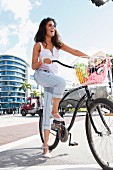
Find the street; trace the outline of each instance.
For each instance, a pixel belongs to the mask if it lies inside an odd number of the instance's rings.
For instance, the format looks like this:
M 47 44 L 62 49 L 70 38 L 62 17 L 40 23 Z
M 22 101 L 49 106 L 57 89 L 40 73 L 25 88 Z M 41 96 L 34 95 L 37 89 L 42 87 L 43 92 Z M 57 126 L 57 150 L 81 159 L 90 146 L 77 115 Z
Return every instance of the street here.
M 85 130 L 85 123 L 84 118 L 77 121 L 72 129 L 72 140 L 78 142 L 79 146 L 68 146 L 69 141 L 62 143 L 60 142 L 56 149 L 51 152 L 52 159 L 47 159 L 43 158 L 43 152 L 41 147 L 42 145 L 39 134 L 38 127 L 38 122 L 39 118 L 40 117 L 36 116 L 33 117 L 29 115 L 25 117 L 23 117 L 19 114 L 14 114 L 16 115 L 10 115 L 0 116 L 0 123 L 1 121 L 0 128 L 0 169 L 4 169 L 4 170 L 8 169 L 13 169 L 17 170 L 22 168 L 25 169 L 33 169 L 37 168 L 42 170 L 47 168 L 45 167 L 49 167 L 49 169 L 70 169 L 87 170 L 85 169 L 93 170 L 97 170 L 101 169 L 96 162 L 89 148 L 86 137 Z

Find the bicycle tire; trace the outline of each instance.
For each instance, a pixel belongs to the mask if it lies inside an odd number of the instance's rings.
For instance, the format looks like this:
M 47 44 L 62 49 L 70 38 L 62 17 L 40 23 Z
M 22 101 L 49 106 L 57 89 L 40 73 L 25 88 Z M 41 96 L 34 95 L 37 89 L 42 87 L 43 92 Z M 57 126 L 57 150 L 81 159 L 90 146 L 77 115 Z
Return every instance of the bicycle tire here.
M 39 131 L 42 143 L 44 143 L 44 139 L 43 130 L 43 114 L 41 114 L 39 118 Z M 51 150 L 51 151 L 56 148 L 59 142 L 58 134 L 57 132 L 54 140 L 53 143 L 49 145 L 49 150 Z M 50 131 L 50 133 L 51 133 L 51 132 Z
M 96 99 L 91 103 L 89 107 L 91 115 L 91 117 L 87 114 L 86 117 L 86 132 L 87 138 L 89 145 L 91 151 L 95 159 L 100 166 L 105 170 L 113 170 L 113 145 L 110 149 L 110 145 L 113 144 L 113 130 L 112 124 L 110 124 L 110 119 L 111 117 L 111 122 L 113 119 L 113 103 L 109 100 L 105 98 L 100 98 Z M 109 134 L 107 129 L 106 129 L 105 125 L 102 120 L 100 114 L 99 116 L 99 112 L 95 109 L 97 109 L 97 105 L 101 110 L 101 114 L 105 121 L 109 127 L 111 131 L 111 134 Z M 91 118 L 92 118 L 97 129 L 98 130 L 102 132 L 102 136 L 98 134 L 96 134 L 92 125 L 91 120 Z M 109 154 L 112 153 L 112 155 Z M 106 114 L 105 112 L 106 109 Z M 100 126 L 99 124 L 100 121 Z M 108 142 L 110 143 L 107 143 Z

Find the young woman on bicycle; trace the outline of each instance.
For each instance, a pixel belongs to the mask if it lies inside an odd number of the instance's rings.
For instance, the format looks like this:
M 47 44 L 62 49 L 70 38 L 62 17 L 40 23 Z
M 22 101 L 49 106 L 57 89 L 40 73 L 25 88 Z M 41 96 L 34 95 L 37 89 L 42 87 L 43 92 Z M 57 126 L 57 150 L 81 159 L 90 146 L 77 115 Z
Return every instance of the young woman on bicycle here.
M 85 58 L 89 58 L 86 54 L 78 50 L 72 48 L 66 45 L 61 41 L 58 33 L 56 29 L 56 23 L 54 19 L 50 18 L 46 18 L 41 21 L 39 28 L 34 38 L 35 44 L 33 48 L 32 63 L 32 69 L 35 70 L 34 78 L 37 83 L 44 87 L 44 102 L 43 119 L 44 139 L 44 143 L 43 147 L 44 153 L 44 157 L 46 157 L 50 158 L 50 152 L 49 154 L 48 144 L 50 129 L 50 119 L 51 115 L 53 116 L 55 120 L 63 122 L 65 120 L 59 115 L 58 110 L 58 106 L 61 98 L 62 98 L 65 88 L 66 84 L 65 80 L 61 77 L 57 75 L 58 67 L 57 63 L 52 63 L 52 60 L 59 60 L 59 51 L 60 49 L 76 56 L 84 57 Z M 51 109 L 51 103 L 53 101 L 53 106 Z

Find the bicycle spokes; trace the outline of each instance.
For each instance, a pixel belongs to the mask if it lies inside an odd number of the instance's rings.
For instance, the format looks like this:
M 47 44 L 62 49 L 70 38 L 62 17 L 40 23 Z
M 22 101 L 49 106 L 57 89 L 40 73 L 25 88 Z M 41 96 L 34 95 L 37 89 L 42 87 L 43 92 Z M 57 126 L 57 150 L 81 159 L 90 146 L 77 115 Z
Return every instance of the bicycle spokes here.
M 91 121 L 90 124 L 90 131 L 91 129 L 90 136 L 91 139 L 90 139 L 92 147 L 91 150 L 93 150 L 93 153 L 97 159 L 98 160 L 102 162 L 103 165 L 104 163 L 106 167 L 112 167 L 113 169 L 113 110 L 106 104 L 100 103 L 100 104 L 93 106 L 93 108 L 91 112 L 93 122 L 98 132 L 100 132 L 100 134 L 95 132 L 94 128 L 93 127 Z

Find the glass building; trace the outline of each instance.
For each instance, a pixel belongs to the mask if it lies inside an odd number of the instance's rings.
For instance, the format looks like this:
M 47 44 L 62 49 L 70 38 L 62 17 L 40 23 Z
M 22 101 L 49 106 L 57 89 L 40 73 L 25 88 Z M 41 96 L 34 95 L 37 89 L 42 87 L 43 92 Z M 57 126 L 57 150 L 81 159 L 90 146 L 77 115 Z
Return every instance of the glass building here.
M 25 102 L 25 93 L 23 89 L 21 90 L 19 89 L 22 85 L 25 80 L 27 81 L 28 79 L 28 70 L 29 64 L 24 60 L 18 57 L 9 55 L 1 55 L 0 58 L 0 110 L 8 109 L 13 108 L 17 108 L 19 107 L 21 103 Z

